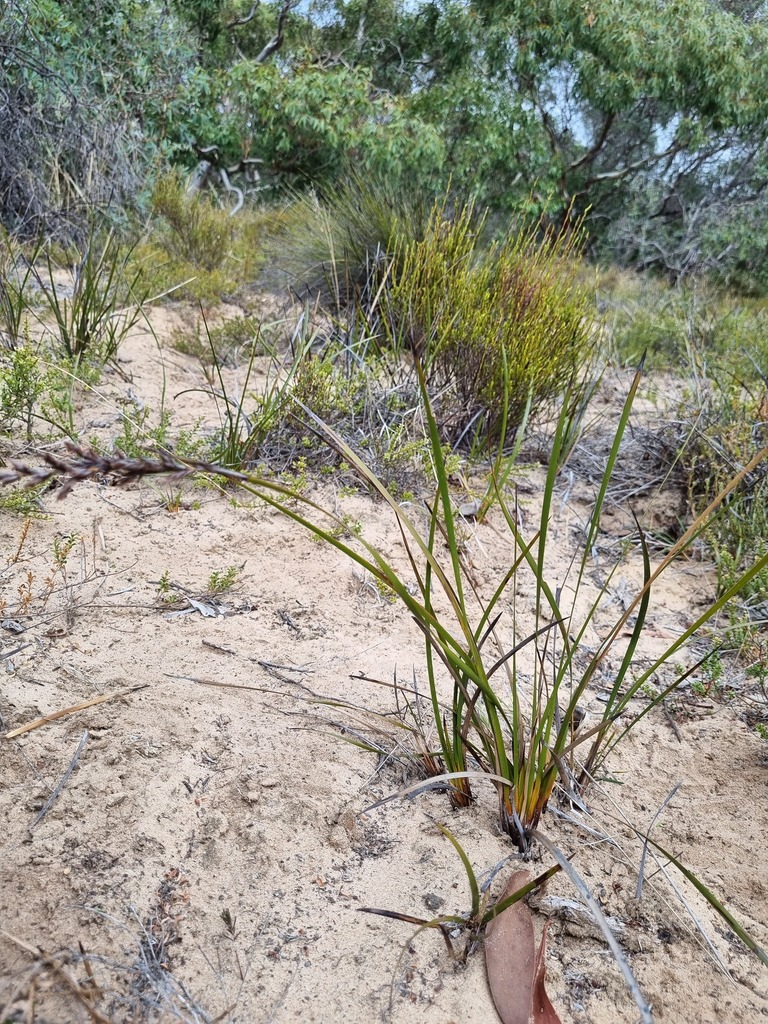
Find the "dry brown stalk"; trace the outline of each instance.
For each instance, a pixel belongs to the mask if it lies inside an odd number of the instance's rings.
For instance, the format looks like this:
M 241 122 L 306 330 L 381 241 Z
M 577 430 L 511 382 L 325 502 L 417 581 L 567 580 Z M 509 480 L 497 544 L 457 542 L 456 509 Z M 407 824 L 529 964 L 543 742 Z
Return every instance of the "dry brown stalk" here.
M 12 943 L 24 950 L 35 958 L 35 967 L 50 971 L 52 975 L 62 982 L 70 993 L 78 1002 L 96 1024 L 112 1024 L 111 1020 L 99 1011 L 92 1003 L 95 993 L 92 988 L 83 986 L 67 969 L 64 957 L 60 955 L 48 955 L 42 950 L 20 939 L 4 930 L 0 930 L 0 934 Z
M 139 685 L 109 694 L 103 694 L 99 696 L 41 717 L 6 733 L 4 737 L 7 740 L 13 739 L 25 733 L 69 715 L 129 694 L 145 688 L 147 685 Z

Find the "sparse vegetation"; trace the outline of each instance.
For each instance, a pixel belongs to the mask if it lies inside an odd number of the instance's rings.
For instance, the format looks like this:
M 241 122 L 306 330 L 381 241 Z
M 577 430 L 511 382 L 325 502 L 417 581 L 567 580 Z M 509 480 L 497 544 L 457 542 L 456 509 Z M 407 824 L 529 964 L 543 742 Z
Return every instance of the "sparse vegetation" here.
M 187 299 L 210 306 L 251 285 L 264 263 L 267 240 L 279 218 L 277 212 L 250 206 L 234 219 L 211 192 L 189 191 L 183 173 L 175 169 L 158 178 L 152 196 L 152 209 L 155 217 L 152 231 L 139 242 L 131 254 L 131 265 L 141 273 L 149 295 L 168 295 L 175 299 Z
M 308 498 L 295 480 L 279 483 L 208 464 L 97 458 L 83 451 L 71 467 L 50 459 L 43 470 L 20 468 L 0 476 L 7 483 L 26 478 L 34 484 L 61 475 L 65 494 L 77 481 L 107 469 L 123 483 L 146 476 L 204 470 L 232 480 L 321 539 L 330 543 L 393 593 L 414 618 L 425 637 L 425 656 L 432 716 L 429 727 L 420 725 L 422 751 L 430 751 L 428 733 L 437 732 L 439 753 L 423 756 L 436 781 L 446 784 L 453 808 L 466 807 L 473 801 L 473 780 L 488 779 L 497 790 L 499 825 L 525 854 L 537 838 L 564 868 L 568 861 L 537 829 L 557 782 L 578 806 L 609 755 L 650 711 L 679 688 L 707 658 L 664 681 L 662 692 L 647 689 L 648 680 L 666 669 L 683 646 L 768 565 L 768 552 L 754 561 L 723 594 L 709 605 L 642 671 L 634 666 L 656 583 L 676 558 L 685 552 L 740 483 L 768 454 L 765 448 L 718 493 L 654 570 L 642 531 L 638 538 L 643 560 L 643 584 L 611 627 L 600 629 L 597 647 L 585 643 L 586 632 L 593 629 L 617 563 L 583 610 L 579 597 L 587 587 L 587 570 L 600 524 L 600 516 L 641 376 L 637 374 L 623 410 L 597 495 L 567 603 L 561 601 L 564 581 L 551 584 L 546 570 L 552 500 L 567 416 L 562 414 L 554 438 L 539 527 L 533 541 L 526 541 L 501 495 L 497 497 L 520 554 L 501 579 L 489 603 L 483 603 L 463 553 L 441 441 L 422 378 L 422 388 L 438 491 L 430 505 L 427 537 L 353 450 L 328 426 L 306 410 L 331 447 L 349 463 L 393 512 L 418 584 L 414 589 L 375 544 L 350 536 L 348 519 Z M 508 589 L 516 594 L 524 571 L 531 572 L 536 592 L 534 619 L 526 630 L 513 616 L 511 645 L 503 643 L 499 630 L 501 602 Z M 614 650 L 620 659 L 598 724 L 581 730 L 580 703 L 590 683 Z M 675 859 L 674 863 L 751 950 L 768 966 L 768 956 L 701 880 Z M 648 1010 L 627 967 L 625 976 L 641 1012 Z M 443 672 L 451 695 L 446 705 L 443 699 Z M 422 781 L 402 792 L 404 796 L 425 788 Z M 472 901 L 476 929 L 485 925 Z M 208 587 L 220 589 L 221 578 L 212 576 Z M 471 595 L 478 601 L 477 617 L 471 613 Z M 586 744 L 587 754 L 577 759 L 576 750 Z M 493 676 L 504 669 L 503 687 Z M 639 709 L 632 701 L 643 694 Z M 628 631 L 628 643 L 617 644 Z
M 99 366 L 115 360 L 121 343 L 143 316 L 143 304 L 148 297 L 143 284 L 141 272 L 130 268 L 130 250 L 123 254 L 118 239 L 111 231 L 101 240 L 95 224 L 91 225 L 83 250 L 78 252 L 72 268 L 58 267 L 49 250 L 44 253 L 44 269 L 33 263 L 33 273 L 44 303 L 46 317 L 39 319 L 44 330 L 50 332 L 53 347 L 74 364 L 84 360 Z
M 219 595 L 227 592 L 233 587 L 237 580 L 241 570 L 238 566 L 231 565 L 221 570 L 215 570 L 210 576 L 208 582 L 208 593 L 212 596 Z
M 744 1020 L 756 1010 L 759 986 L 739 958 L 746 948 L 767 966 L 759 876 L 717 898 L 748 872 L 737 863 L 715 880 L 700 816 L 714 830 L 720 810 L 688 798 L 662 845 L 649 835 L 681 786 L 665 780 L 713 738 L 734 751 L 730 776 L 707 750 L 706 791 L 733 786 L 745 864 L 764 839 L 749 814 L 768 740 L 768 283 L 766 174 L 768 14 L 759 3 L 608 4 L 358 3 L 297 4 L 295 0 L 97 3 L 11 0 L 0 14 L 0 452 L 0 513 L 7 534 L 0 601 L 3 742 L 52 727 L 9 762 L 4 811 L 19 914 L 47 899 L 37 922 L 0 921 L 0 952 L 30 957 L 29 972 L 0 971 L 0 1019 L 227 1020 L 258 976 L 258 1013 L 299 1017 L 292 981 L 304 965 L 342 963 L 357 863 L 389 853 L 387 873 L 415 858 L 435 885 L 416 912 L 372 911 L 441 934 L 451 957 L 463 962 L 484 945 L 493 999 L 505 1024 L 529 981 L 495 987 L 510 944 L 492 939 L 499 920 L 529 935 L 524 898 L 544 883 L 572 885 L 613 952 L 644 1024 L 653 1017 L 603 911 L 610 904 L 641 937 L 651 979 L 659 942 L 685 941 L 668 907 L 641 905 L 643 885 L 677 894 L 680 877 L 695 895 L 678 901 L 726 974 Z M 130 964 L 114 951 L 53 953 L 63 892 L 93 936 L 129 907 Z M 431 959 L 400 972 L 392 988 L 421 1011 L 460 1018 L 467 1003 L 443 1008 L 450 961 Z M 321 693 L 320 673 L 375 650 L 397 666 L 387 683 L 355 664 L 349 687 Z M 450 907 L 458 864 L 440 870 L 434 823 L 464 865 L 471 906 Z M 164 866 L 147 913 L 133 909 L 131 863 Z M 90 709 L 134 690 L 101 682 L 134 666 L 144 708 L 115 702 L 111 719 Z M 494 900 L 491 883 L 505 862 L 546 859 L 532 883 L 514 873 Z M 210 967 L 222 1004 L 203 1008 L 187 983 Z M 188 906 L 195 901 L 196 947 L 173 963 Z M 415 796 L 408 844 L 394 838 L 409 822 L 378 809 Z M 563 983 L 586 1016 L 591 982 L 564 973 Z M 175 851 L 204 867 L 195 886 L 166 861 Z M 343 915 L 330 940 L 319 926 L 327 900 Z M 714 982 L 685 1013 L 723 1005 Z M 84 481 L 91 484 L 73 509 L 56 501 Z M 92 631 L 60 646 L 88 609 Z M 476 844 L 489 865 L 484 881 L 466 852 Z M 653 740 L 652 768 L 626 750 Z M 70 716 L 87 715 L 72 758 Z M 594 856 L 611 885 L 587 886 Z M 543 1014 L 543 943 L 533 973 Z M 254 892 L 232 888 L 230 856 Z M 157 342 L 151 363 L 136 340 L 149 331 Z M 681 1005 L 664 979 L 665 1013 Z M 117 608 L 123 617 L 118 634 L 103 623 Z M 288 891 L 299 871 L 303 909 Z M 171 841 L 162 815 L 178 814 Z M 450 830 L 433 819 L 456 810 Z

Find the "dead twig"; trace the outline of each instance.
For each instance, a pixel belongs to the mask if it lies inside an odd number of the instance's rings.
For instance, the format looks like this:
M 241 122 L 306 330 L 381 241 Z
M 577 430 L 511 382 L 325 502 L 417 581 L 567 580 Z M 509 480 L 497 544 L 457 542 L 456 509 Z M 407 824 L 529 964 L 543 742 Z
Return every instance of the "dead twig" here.
M 142 684 L 109 694 L 104 694 L 99 696 L 41 717 L 6 733 L 4 739 L 10 740 L 44 725 L 77 712 L 130 694 L 142 689 L 148 688 L 148 684 Z
M 83 987 L 70 973 L 60 961 L 61 957 L 48 956 L 39 948 L 27 943 L 4 930 L 0 930 L 0 934 L 35 958 L 37 963 L 49 971 L 58 979 L 62 981 L 71 994 L 80 1004 L 96 1024 L 111 1024 L 110 1019 L 100 1012 L 92 1003 L 94 993 L 92 989 Z
M 57 784 L 43 807 L 38 814 L 32 824 L 32 828 L 36 827 L 44 818 L 54 803 L 60 793 L 68 781 L 82 753 L 89 738 L 89 734 L 88 730 L 84 730 L 75 752 L 66 770 Z
M 233 655 L 238 654 L 235 650 L 227 646 L 214 643 L 204 639 L 202 641 L 202 645 L 218 652 Z

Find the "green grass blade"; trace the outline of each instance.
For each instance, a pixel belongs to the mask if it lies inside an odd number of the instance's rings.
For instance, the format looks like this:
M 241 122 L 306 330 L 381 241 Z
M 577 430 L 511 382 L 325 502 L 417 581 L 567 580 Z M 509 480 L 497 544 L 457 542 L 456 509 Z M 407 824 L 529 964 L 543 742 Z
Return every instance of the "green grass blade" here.
M 562 870 L 561 865 L 557 863 L 509 896 L 493 905 L 483 916 L 481 920 L 481 926 L 485 926 L 496 917 L 509 907 L 513 905 L 546 883 L 549 879 Z
M 648 836 L 637 831 L 637 835 L 654 848 L 680 871 L 712 907 L 727 923 L 733 932 L 737 935 L 747 948 L 751 950 L 764 965 L 768 966 L 768 953 L 752 938 L 714 894 L 693 872 L 680 862 L 677 858 Z
M 480 892 L 478 882 L 470 861 L 466 853 L 456 838 L 446 827 L 441 824 L 436 822 L 436 826 L 441 833 L 451 842 L 458 854 L 461 860 L 467 875 L 471 896 L 471 918 L 474 922 L 480 917 Z
M 604 709 L 604 717 L 609 716 L 617 696 L 621 689 L 626 674 L 632 663 L 637 646 L 643 631 L 651 596 L 651 589 L 650 585 L 651 575 L 650 557 L 644 533 L 641 528 L 639 522 L 635 519 L 639 534 L 642 552 L 643 566 L 643 583 L 642 596 L 635 624 L 632 630 L 631 637 Z

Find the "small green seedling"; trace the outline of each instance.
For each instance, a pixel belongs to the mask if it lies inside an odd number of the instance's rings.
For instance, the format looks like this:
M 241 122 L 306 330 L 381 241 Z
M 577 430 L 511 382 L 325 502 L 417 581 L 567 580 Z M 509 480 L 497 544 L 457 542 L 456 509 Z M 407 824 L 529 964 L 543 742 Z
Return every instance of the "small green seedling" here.
M 237 580 L 242 567 L 238 567 L 234 565 L 231 565 L 222 570 L 214 570 L 209 577 L 207 591 L 210 596 L 218 595 L 229 591 L 234 585 Z

